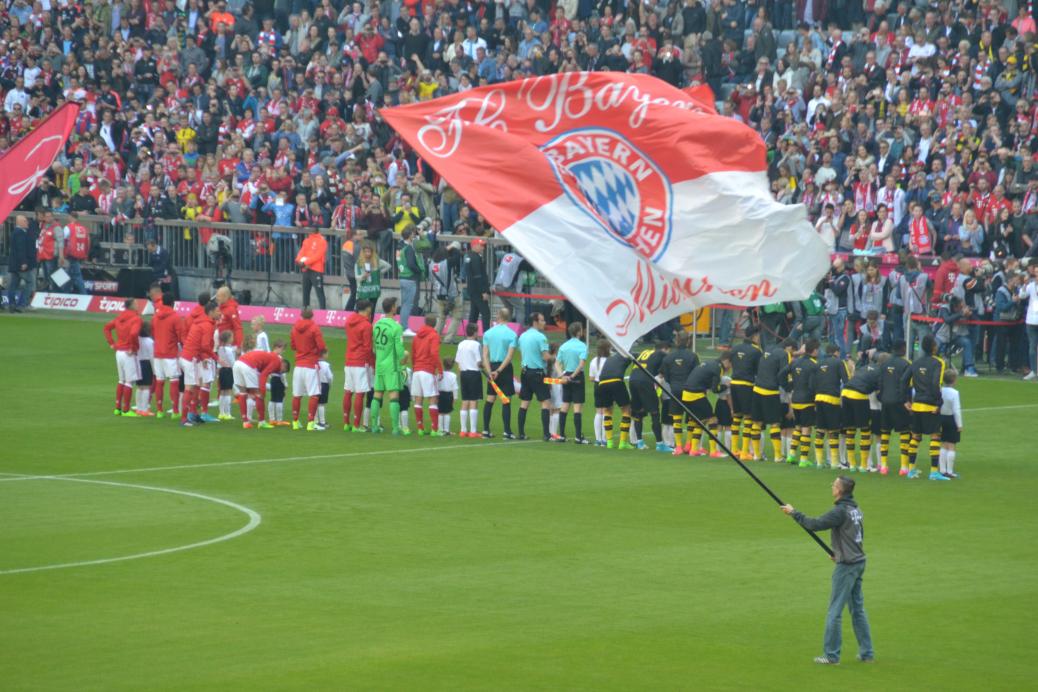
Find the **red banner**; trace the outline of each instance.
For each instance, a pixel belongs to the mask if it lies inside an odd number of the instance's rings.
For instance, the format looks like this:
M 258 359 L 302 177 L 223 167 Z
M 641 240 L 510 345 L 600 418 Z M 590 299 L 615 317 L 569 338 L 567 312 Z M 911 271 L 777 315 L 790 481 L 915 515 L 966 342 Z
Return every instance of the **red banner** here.
M 0 220 L 6 219 L 15 208 L 36 186 L 63 148 L 73 127 L 80 108 L 79 104 L 70 102 L 55 111 L 10 149 L 0 160 Z

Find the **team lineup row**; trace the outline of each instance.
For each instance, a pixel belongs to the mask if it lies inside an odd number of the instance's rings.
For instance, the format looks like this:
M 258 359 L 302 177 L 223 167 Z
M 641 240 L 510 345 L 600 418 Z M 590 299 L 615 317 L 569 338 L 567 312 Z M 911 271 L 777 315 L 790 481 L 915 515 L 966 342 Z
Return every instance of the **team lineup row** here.
M 688 333 L 679 332 L 672 343 L 656 343 L 636 356 L 613 352 L 604 339 L 590 359 L 581 323 L 570 324 L 567 342 L 551 345 L 544 333 L 544 316 L 533 314 L 530 326 L 517 336 L 506 308 L 478 342 L 476 324 L 469 325 L 454 357 L 443 358 L 433 316 L 405 349 L 397 299 L 385 298 L 382 318 L 373 323 L 374 304 L 362 300 L 347 321 L 343 415 L 344 431 L 382 432 L 381 409 L 388 408 L 392 434 L 410 434 L 409 413 L 413 409 L 418 435 L 450 435 L 450 419 L 460 392 L 460 436 L 489 438 L 494 404 L 500 404 L 504 438 L 525 440 L 528 409 L 534 398 L 538 400 L 544 441 L 565 442 L 570 412 L 574 442 L 621 449 L 646 448 L 642 422 L 649 417 L 657 451 L 680 455 L 723 457 L 722 445 L 744 461 L 765 460 L 766 441 L 770 439 L 770 460 L 805 467 L 830 467 L 888 474 L 891 441 L 896 434 L 900 476 L 919 477 L 915 464 L 923 437 L 928 437 L 932 480 L 954 479 L 955 448 L 963 425 L 954 374 L 937 355 L 934 339 L 925 340 L 923 355 L 910 363 L 900 342 L 889 353 L 871 352 L 862 366 L 839 358 L 837 348 L 809 339 L 802 344 L 788 340 L 765 351 L 755 328 L 750 326 L 741 344 L 723 347 L 718 357 L 703 363 L 690 347 Z M 154 289 L 155 314 L 149 326 L 142 321 L 136 301 L 128 300 L 124 312 L 105 326 L 105 335 L 115 352 L 119 377 L 115 413 L 124 416 L 150 415 L 152 397 L 162 418 L 165 383 L 169 382 L 173 415 L 186 427 L 231 418 L 231 403 L 236 396 L 244 428 L 284 425 L 315 431 L 327 429 L 326 407 L 333 378 L 322 333 L 306 309 L 289 334 L 295 367 L 284 357 L 284 342 L 269 343 L 261 319 L 254 322 L 252 335 L 244 335 L 234 300 L 224 288 L 211 301 L 205 293 L 187 318 L 177 316 L 171 298 Z M 582 419 L 588 380 L 592 385 L 595 412 L 593 441 L 584 437 Z M 285 421 L 283 407 L 290 369 L 292 393 L 291 421 Z M 219 416 L 208 415 L 210 392 L 215 385 L 219 393 Z M 512 429 L 511 403 L 518 393 L 517 432 Z M 614 411 L 620 409 L 619 437 L 614 442 Z M 137 390 L 137 407 L 129 407 L 134 386 Z M 519 378 L 514 376 L 513 360 L 520 358 Z M 309 399 L 306 417 L 301 420 L 303 398 Z

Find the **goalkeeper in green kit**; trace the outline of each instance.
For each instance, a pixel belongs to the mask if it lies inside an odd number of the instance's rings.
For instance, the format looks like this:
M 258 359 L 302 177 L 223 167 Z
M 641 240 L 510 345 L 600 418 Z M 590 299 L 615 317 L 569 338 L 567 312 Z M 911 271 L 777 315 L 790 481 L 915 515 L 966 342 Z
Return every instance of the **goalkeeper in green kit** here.
M 375 358 L 374 391 L 370 414 L 372 433 L 383 432 L 380 422 L 380 412 L 384 393 L 388 392 L 393 435 L 401 435 L 399 393 L 403 385 L 402 367 L 406 356 L 403 343 L 403 327 L 395 320 L 399 310 L 398 298 L 388 297 L 383 300 L 383 317 L 373 326 L 372 341 Z

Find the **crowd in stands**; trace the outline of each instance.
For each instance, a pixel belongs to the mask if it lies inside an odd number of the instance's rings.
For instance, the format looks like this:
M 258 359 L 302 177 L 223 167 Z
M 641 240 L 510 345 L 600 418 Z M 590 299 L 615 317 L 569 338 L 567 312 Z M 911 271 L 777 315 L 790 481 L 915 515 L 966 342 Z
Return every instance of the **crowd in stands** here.
M 865 255 L 902 252 L 898 273 L 876 292 L 866 264 L 847 263 L 868 295 L 836 298 L 834 331 L 845 309 L 852 323 L 867 321 L 858 301 L 901 324 L 904 311 L 999 319 L 999 286 L 1026 282 L 1016 261 L 1037 255 L 1038 171 L 1035 166 L 1036 9 L 1020 0 L 914 2 L 907 0 L 506 0 L 345 1 L 341 0 L 59 0 L 13 0 L 2 12 L 0 150 L 5 150 L 51 110 L 69 99 L 84 105 L 67 149 L 23 207 L 100 214 L 146 222 L 138 241 L 150 240 L 147 220 L 179 218 L 356 231 L 386 251 L 393 235 L 420 224 L 430 234 L 489 235 L 487 223 L 407 147 L 377 114 L 380 107 L 424 100 L 486 84 L 558 71 L 613 70 L 651 74 L 677 86 L 709 84 L 723 113 L 746 122 L 766 141 L 773 192 L 782 202 L 801 203 L 837 250 Z M 271 242 L 258 234 L 245 251 L 289 269 L 303 236 L 284 235 Z M 1007 337 L 1010 368 L 1034 368 L 1035 342 L 1022 326 Z M 901 279 L 941 259 L 958 269 L 908 285 Z M 986 347 L 975 324 L 969 328 L 972 351 Z

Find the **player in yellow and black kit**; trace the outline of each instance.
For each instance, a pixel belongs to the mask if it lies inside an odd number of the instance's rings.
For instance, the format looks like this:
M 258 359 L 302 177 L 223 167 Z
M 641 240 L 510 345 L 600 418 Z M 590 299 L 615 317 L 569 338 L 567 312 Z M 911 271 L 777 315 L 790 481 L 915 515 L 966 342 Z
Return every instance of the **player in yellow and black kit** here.
M 895 431 L 899 433 L 900 468 L 899 475 L 906 476 L 909 471 L 909 458 L 911 423 L 910 415 L 905 405 L 909 398 L 907 387 L 907 373 L 911 365 L 905 358 L 906 344 L 904 340 L 899 340 L 893 344 L 891 357 L 882 365 L 878 391 L 882 417 L 880 439 L 880 475 L 888 475 L 888 461 L 891 433 Z
M 644 350 L 637 356 L 637 360 L 646 370 L 636 367 L 632 370 L 629 380 L 629 386 L 631 398 L 631 415 L 638 440 L 637 449 L 645 449 L 643 437 L 643 420 L 646 415 L 650 416 L 657 451 L 670 453 L 674 450 L 663 441 L 660 414 L 659 398 L 656 391 L 658 383 L 656 379 L 670 347 L 667 342 L 657 342 L 655 346 Z
M 846 384 L 841 393 L 841 405 L 845 439 L 849 464 L 852 472 L 859 466 L 856 456 L 856 433 L 860 433 L 860 470 L 865 473 L 869 470 L 868 461 L 872 446 L 872 432 L 869 396 L 879 388 L 880 368 L 874 361 L 857 368 Z M 879 355 L 873 352 L 873 361 Z
M 943 382 L 946 365 L 944 361 L 935 355 L 937 348 L 936 338 L 928 334 L 923 339 L 921 345 L 923 354 L 913 362 L 905 374 L 905 391 L 912 391 L 910 409 L 912 413 L 912 432 L 909 452 L 910 458 L 908 478 L 917 478 L 921 474 L 915 468 L 918 451 L 923 434 L 929 436 L 929 448 L 931 467 L 930 480 L 950 480 L 939 471 L 939 465 L 941 438 L 941 427 L 939 411 L 942 404 L 941 389 Z
M 674 397 L 669 402 L 669 412 L 672 422 L 675 442 L 672 454 L 676 456 L 683 454 L 683 425 L 684 411 L 681 405 L 680 400 L 684 386 L 689 374 L 699 365 L 699 359 L 696 353 L 689 348 L 691 336 L 688 332 L 679 331 L 675 335 L 674 346 L 666 356 L 661 366 L 660 373 Z
M 601 368 L 598 391 L 602 407 L 605 411 L 604 418 L 604 430 L 608 448 L 633 449 L 628 440 L 631 422 L 631 399 L 624 379 L 627 368 L 631 365 L 632 359 L 624 355 L 617 353 L 609 356 Z M 613 417 L 612 413 L 614 405 L 620 408 L 622 416 L 619 444 L 614 446 L 613 436 Z
M 753 410 L 751 416 L 752 422 L 742 439 L 742 452 L 739 458 L 744 461 L 751 461 L 764 458 L 760 448 L 760 438 L 763 430 L 770 425 L 773 446 L 776 438 L 781 452 L 781 438 L 780 425 L 785 412 L 781 401 L 780 388 L 784 388 L 779 373 L 792 362 L 796 342 L 788 338 L 783 343 L 764 352 L 759 361 L 753 389 Z
M 733 449 L 737 452 L 743 448 L 743 426 L 746 426 L 745 435 L 749 438 L 752 428 L 754 395 L 753 391 L 759 363 L 763 354 L 760 344 L 760 334 L 756 327 L 751 326 L 746 329 L 744 342 L 731 348 L 732 360 L 731 389 L 731 397 Z
M 805 341 L 803 354 L 784 367 L 779 373 L 778 379 L 791 393 L 791 404 L 794 414 L 795 429 L 798 434 L 798 467 L 805 468 L 813 466 L 810 460 L 811 450 L 812 429 L 815 424 L 815 381 L 817 374 L 817 357 L 819 349 L 819 340 L 812 338 Z M 815 442 L 816 457 L 820 468 L 823 455 L 822 449 L 824 442 L 819 437 Z
M 689 422 L 690 434 L 687 453 L 692 456 L 703 456 L 707 452 L 700 450 L 700 437 L 703 432 L 702 424 L 708 425 L 712 435 L 709 444 L 710 456 L 723 458 L 724 454 L 718 451 L 716 442 L 717 432 L 716 419 L 707 396 L 708 392 L 719 392 L 726 382 L 721 381 L 730 372 L 731 362 L 731 351 L 721 353 L 717 359 L 701 364 L 690 373 L 684 384 L 682 395 L 682 401 L 694 415 Z
M 819 359 L 815 393 L 816 413 L 816 431 L 825 434 L 828 438 L 829 463 L 831 468 L 848 468 L 848 464 L 839 458 L 839 442 L 842 432 L 841 392 L 852 374 L 850 363 L 839 358 L 839 347 L 835 344 L 828 344 L 826 348 L 826 356 Z

